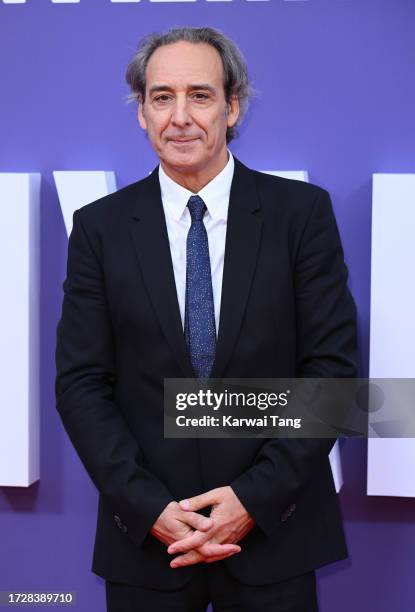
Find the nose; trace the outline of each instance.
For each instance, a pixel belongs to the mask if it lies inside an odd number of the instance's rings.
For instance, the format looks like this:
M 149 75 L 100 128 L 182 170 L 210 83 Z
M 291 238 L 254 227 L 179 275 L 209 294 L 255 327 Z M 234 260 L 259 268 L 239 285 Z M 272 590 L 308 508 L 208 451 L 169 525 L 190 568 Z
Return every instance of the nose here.
M 175 126 L 182 127 L 188 125 L 192 123 L 192 119 L 191 115 L 189 111 L 188 101 L 186 96 L 177 96 L 172 112 L 171 121 Z

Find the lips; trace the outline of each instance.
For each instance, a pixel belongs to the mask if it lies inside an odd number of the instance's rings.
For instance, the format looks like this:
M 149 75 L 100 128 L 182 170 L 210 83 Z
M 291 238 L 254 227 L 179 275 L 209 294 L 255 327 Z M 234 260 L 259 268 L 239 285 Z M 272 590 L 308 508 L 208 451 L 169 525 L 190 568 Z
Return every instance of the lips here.
M 196 138 L 198 137 L 193 137 L 195 138 L 177 139 L 171 138 L 170 141 L 176 143 L 187 143 L 192 142 L 198 139 Z

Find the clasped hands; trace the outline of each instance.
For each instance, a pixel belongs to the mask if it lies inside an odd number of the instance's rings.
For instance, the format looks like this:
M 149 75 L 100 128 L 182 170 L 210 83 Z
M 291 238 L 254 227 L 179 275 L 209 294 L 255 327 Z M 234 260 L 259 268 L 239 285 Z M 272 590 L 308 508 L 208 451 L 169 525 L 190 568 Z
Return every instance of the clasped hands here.
M 173 501 L 168 504 L 149 531 L 162 542 L 168 546 L 167 553 L 172 554 L 181 553 L 169 563 L 172 568 L 182 567 L 196 564 L 200 562 L 211 563 L 231 556 L 240 552 L 241 548 L 237 543 L 251 530 L 255 523 L 230 486 L 215 488 L 200 495 L 178 502 Z M 209 517 L 201 516 L 197 511 L 211 505 L 211 512 Z

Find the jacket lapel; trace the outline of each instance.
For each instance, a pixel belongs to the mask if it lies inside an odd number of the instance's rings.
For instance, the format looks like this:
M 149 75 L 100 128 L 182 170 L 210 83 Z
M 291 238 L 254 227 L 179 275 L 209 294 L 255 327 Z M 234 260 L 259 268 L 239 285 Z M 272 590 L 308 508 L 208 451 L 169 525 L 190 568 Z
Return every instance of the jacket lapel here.
M 171 349 L 173 354 L 185 377 L 192 378 L 194 374 L 185 342 L 178 301 L 167 230 L 161 197 L 157 166 L 150 176 L 141 182 L 141 188 L 133 205 L 131 233 L 139 264 L 145 284 L 163 333 Z
M 235 168 L 230 195 L 227 226 L 219 327 L 215 359 L 211 374 L 211 378 L 220 378 L 233 350 L 241 325 L 254 273 L 261 238 L 262 220 L 258 213 L 260 208 L 253 172 L 235 158 Z M 171 348 L 173 354 L 185 377 L 192 378 L 194 374 L 185 342 L 178 301 L 167 230 L 161 197 L 157 166 L 150 175 L 139 184 L 141 188 L 133 203 L 131 232 L 140 268 L 152 303 L 165 337 Z
M 235 169 L 231 188 L 228 215 L 221 300 L 219 328 L 215 359 L 211 374 L 211 378 L 220 378 L 230 357 L 240 330 L 255 269 L 261 237 L 262 225 L 259 202 L 253 171 L 252 171 L 235 158 Z

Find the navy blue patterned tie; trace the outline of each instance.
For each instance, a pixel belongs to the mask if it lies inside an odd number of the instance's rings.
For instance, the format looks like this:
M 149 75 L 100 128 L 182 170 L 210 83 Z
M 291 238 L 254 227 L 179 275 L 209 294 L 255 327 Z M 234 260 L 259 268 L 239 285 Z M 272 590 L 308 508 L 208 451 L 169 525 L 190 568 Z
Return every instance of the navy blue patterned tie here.
M 210 263 L 207 232 L 203 222 L 203 216 L 206 210 L 206 205 L 199 196 L 191 196 L 187 205 L 191 215 L 192 222 L 187 236 L 186 283 L 185 310 L 185 338 L 194 372 L 198 378 L 209 378 L 215 355 L 216 337 L 214 307 Z

